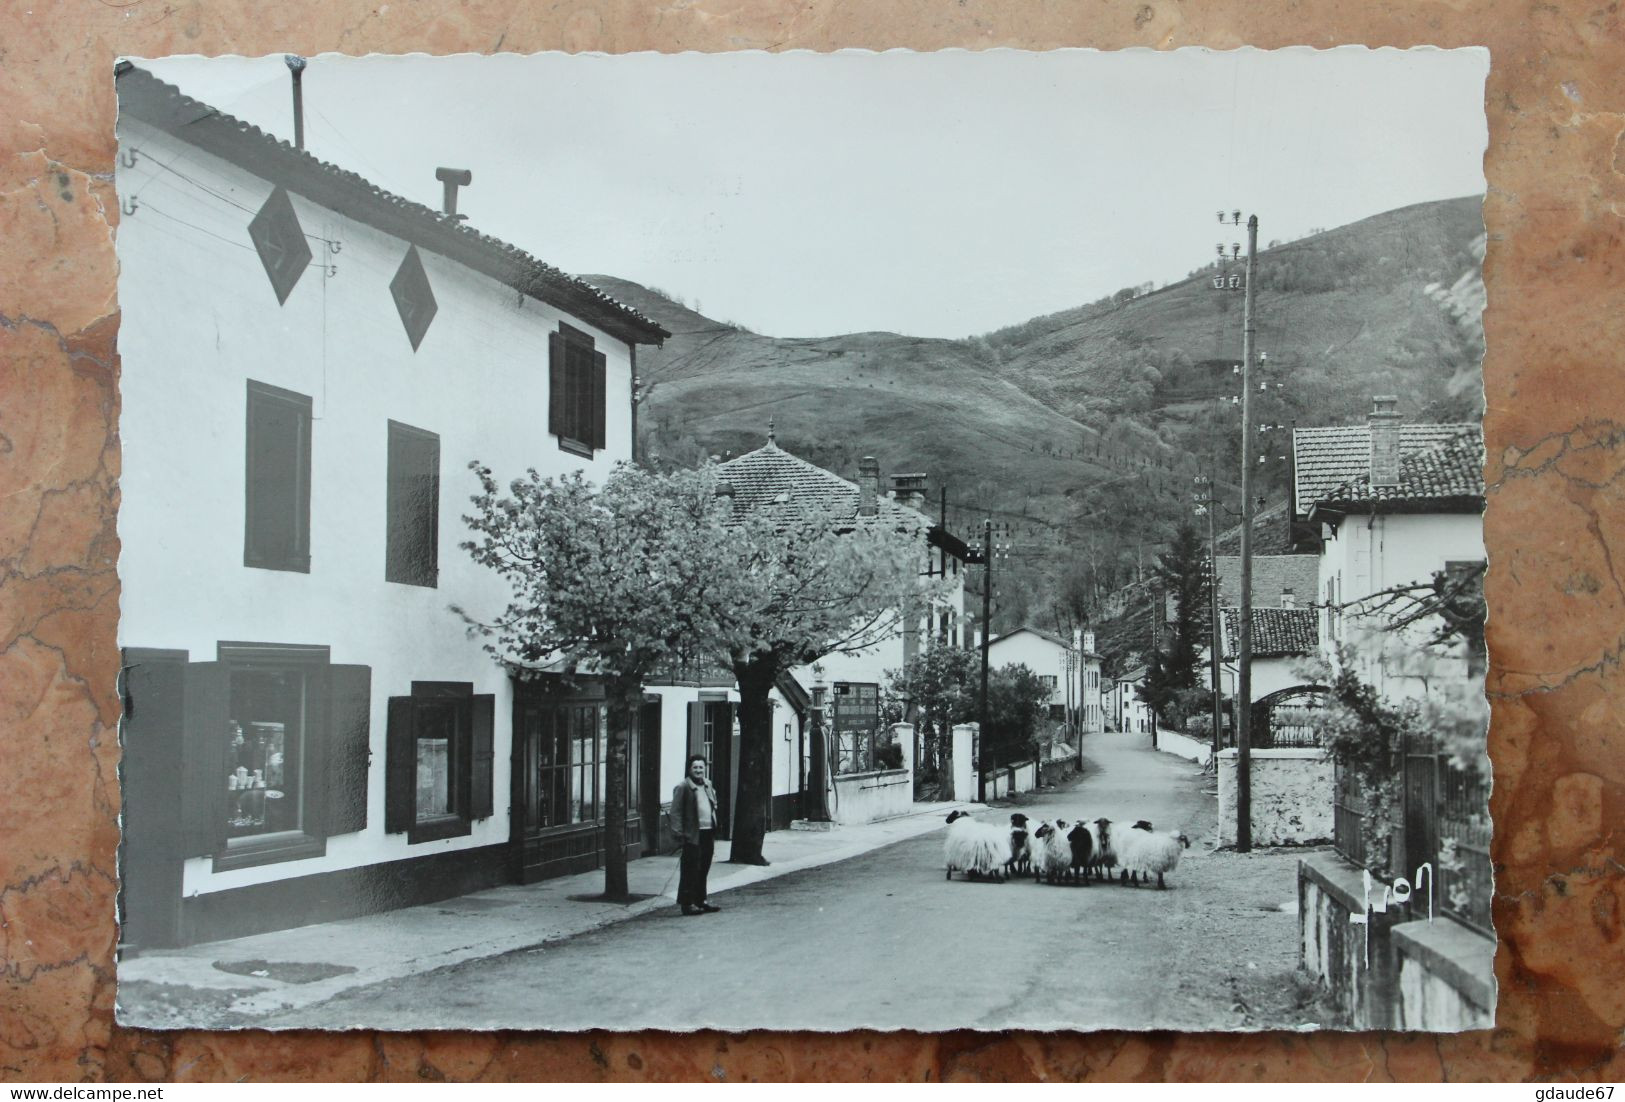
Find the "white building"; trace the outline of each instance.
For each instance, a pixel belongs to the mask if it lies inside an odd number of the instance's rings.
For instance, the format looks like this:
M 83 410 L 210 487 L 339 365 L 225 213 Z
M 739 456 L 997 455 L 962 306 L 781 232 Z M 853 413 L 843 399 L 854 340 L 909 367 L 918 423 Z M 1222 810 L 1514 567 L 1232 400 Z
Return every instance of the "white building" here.
M 1320 639 L 1328 658 L 1339 644 L 1354 644 L 1365 651 L 1363 676 L 1384 696 L 1409 695 L 1422 691 L 1421 670 L 1415 656 L 1437 623 L 1420 623 L 1399 633 L 1384 630 L 1404 605 L 1383 608 L 1381 595 L 1406 587 L 1429 585 L 1437 573 L 1481 571 L 1486 558 L 1482 521 L 1484 485 L 1482 429 L 1473 424 L 1401 424 L 1392 398 L 1378 397 L 1367 425 L 1296 430 L 1298 506 L 1320 534 L 1323 549 L 1319 566 Z M 1457 654 L 1464 675 L 1469 664 L 1481 669 L 1482 655 Z M 1384 636 L 1389 645 L 1375 645 Z
M 989 666 L 996 669 L 1009 665 L 1025 665 L 1049 688 L 1048 709 L 1050 718 L 1057 722 L 1074 723 L 1078 685 L 1072 681 L 1077 665 L 1077 654 L 1068 643 L 1059 637 L 1036 628 L 1025 627 L 991 639 L 988 644 Z
M 598 479 L 632 452 L 635 348 L 669 334 L 630 308 L 451 215 L 402 198 L 193 99 L 132 65 L 119 68 L 121 385 L 122 496 L 119 519 L 126 801 L 123 904 L 127 947 L 210 940 L 442 898 L 502 883 L 593 867 L 601 861 L 605 742 L 602 689 L 556 676 L 516 684 L 467 632 L 453 605 L 487 618 L 506 606 L 507 585 L 459 549 L 476 458 L 502 477 L 583 470 Z M 630 851 L 637 854 L 643 803 L 634 764 Z M 423 190 L 453 197 L 467 173 L 445 172 Z
M 1145 683 L 1148 672 L 1147 667 L 1140 665 L 1125 671 L 1113 679 L 1110 691 L 1109 709 L 1117 732 L 1147 733 L 1151 730 L 1152 712 L 1150 706 L 1139 696 L 1139 690 Z

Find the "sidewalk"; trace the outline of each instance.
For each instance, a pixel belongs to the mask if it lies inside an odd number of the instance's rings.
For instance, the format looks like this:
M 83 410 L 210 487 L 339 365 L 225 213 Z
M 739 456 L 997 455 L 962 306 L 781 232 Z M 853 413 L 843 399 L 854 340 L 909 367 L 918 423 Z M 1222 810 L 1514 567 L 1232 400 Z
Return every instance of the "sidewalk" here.
M 469 961 L 538 947 L 676 904 L 677 857 L 650 856 L 628 863 L 629 892 L 652 897 L 628 905 L 572 901 L 569 896 L 599 894 L 604 886 L 602 869 L 527 885 L 509 885 L 445 901 L 355 918 L 168 950 L 152 950 L 118 964 L 117 1019 L 121 1025 L 152 1028 L 252 1026 L 257 1017 L 315 1005 L 350 990 Z M 840 861 L 941 828 L 952 808 L 977 809 L 976 803 L 947 802 L 915 805 L 910 815 L 859 826 L 837 826 L 829 831 L 773 831 L 765 837 L 763 852 L 770 866 L 731 865 L 725 861 L 726 843 L 721 843 L 708 881 L 711 895 L 805 869 Z

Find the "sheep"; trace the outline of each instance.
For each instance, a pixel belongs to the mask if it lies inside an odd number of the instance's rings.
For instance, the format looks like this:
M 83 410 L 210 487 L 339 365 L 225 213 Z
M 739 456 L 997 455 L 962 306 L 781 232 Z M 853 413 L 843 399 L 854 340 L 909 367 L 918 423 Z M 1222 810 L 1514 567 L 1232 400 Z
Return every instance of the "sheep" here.
M 1043 821 L 1034 835 L 1035 842 L 1033 860 L 1036 881 L 1057 884 L 1070 870 L 1072 851 L 1065 834 L 1067 823 L 1063 820 L 1058 820 L 1053 824 Z
M 1066 835 L 1070 850 L 1070 872 L 1074 881 L 1087 885 L 1089 881 L 1089 867 L 1093 858 L 1093 839 L 1086 824 L 1080 821 Z
M 977 821 L 967 813 L 956 809 L 947 816 L 949 829 L 945 844 L 946 878 L 951 880 L 953 872 L 957 869 L 971 876 L 986 876 L 995 880 L 1004 880 L 1005 870 L 1011 858 L 1010 833 L 1002 828 Z
M 1011 855 L 1008 871 L 1011 875 L 1028 875 L 1031 871 L 1031 840 L 1027 827 L 1028 817 L 1018 812 L 1010 815 L 1011 831 L 1010 835 Z
M 1093 854 L 1091 866 L 1100 880 L 1105 881 L 1111 880 L 1118 865 L 1118 859 L 1114 837 L 1110 829 L 1112 821 L 1103 817 L 1095 820 L 1088 827 L 1093 846 Z M 1126 874 L 1122 882 L 1126 883 Z
M 1183 832 L 1171 833 L 1154 831 L 1149 821 L 1139 819 L 1120 841 L 1120 859 L 1126 874 L 1137 884 L 1155 874 L 1159 891 L 1165 889 L 1164 875 L 1176 869 L 1183 848 L 1189 848 L 1189 840 Z

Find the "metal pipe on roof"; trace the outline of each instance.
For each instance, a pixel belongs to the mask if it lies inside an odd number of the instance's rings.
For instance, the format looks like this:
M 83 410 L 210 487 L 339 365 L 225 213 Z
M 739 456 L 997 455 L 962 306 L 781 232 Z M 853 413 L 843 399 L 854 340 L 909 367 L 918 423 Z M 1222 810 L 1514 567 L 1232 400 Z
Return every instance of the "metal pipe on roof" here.
M 303 56 L 288 54 L 283 58 L 291 73 L 294 138 L 295 149 L 304 150 L 304 126 L 302 102 L 302 74 L 308 63 Z

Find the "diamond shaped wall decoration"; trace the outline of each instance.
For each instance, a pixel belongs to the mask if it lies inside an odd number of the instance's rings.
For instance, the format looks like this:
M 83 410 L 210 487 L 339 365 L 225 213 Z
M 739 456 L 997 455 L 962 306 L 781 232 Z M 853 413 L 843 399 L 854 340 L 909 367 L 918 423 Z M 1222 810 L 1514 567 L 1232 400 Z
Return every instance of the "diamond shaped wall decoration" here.
M 416 246 L 411 245 L 390 285 L 390 289 L 413 350 L 416 351 L 437 311 L 437 304 Z
M 276 294 L 279 304 L 284 304 L 292 290 L 310 263 L 312 254 L 287 192 L 278 185 L 249 224 L 249 233 Z

